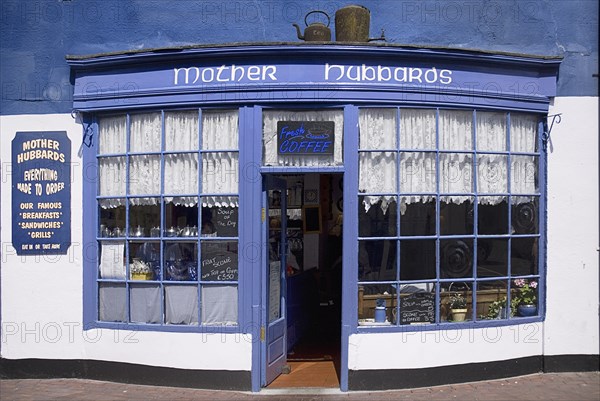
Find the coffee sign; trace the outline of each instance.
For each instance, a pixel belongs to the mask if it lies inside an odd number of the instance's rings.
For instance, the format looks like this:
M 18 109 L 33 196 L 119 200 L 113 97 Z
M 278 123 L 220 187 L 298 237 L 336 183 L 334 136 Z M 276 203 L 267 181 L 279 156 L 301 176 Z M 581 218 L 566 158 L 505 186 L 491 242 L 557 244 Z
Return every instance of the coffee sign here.
M 334 151 L 334 121 L 278 121 L 277 126 L 277 143 L 279 155 L 333 155 Z

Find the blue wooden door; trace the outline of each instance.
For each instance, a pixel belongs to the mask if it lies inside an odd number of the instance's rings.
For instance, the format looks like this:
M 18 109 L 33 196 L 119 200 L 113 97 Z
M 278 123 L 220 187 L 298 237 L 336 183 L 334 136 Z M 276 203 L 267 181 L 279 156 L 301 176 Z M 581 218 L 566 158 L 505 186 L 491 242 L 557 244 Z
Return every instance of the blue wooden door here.
M 265 271 L 263 285 L 265 291 L 263 297 L 265 307 L 263 315 L 263 328 L 265 335 L 263 341 L 263 357 L 264 365 L 263 385 L 267 385 L 280 375 L 287 364 L 286 315 L 286 288 L 287 220 L 287 210 L 286 181 L 272 176 L 265 176 L 263 196 L 263 210 L 265 214 L 263 221 L 266 245 L 263 252 L 264 267 Z

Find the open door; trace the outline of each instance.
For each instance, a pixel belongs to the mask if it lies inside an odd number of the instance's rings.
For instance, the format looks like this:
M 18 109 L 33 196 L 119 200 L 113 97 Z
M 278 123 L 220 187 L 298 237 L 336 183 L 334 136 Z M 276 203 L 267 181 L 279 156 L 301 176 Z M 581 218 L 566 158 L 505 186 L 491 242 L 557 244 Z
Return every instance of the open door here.
M 266 245 L 263 252 L 264 268 L 266 272 L 262 286 L 265 290 L 263 301 L 266 306 L 262 325 L 265 335 L 262 339 L 263 370 L 262 385 L 266 386 L 279 376 L 287 366 L 286 311 L 286 277 L 287 229 L 286 225 L 287 217 L 286 181 L 272 176 L 265 176 L 263 188 L 263 205 L 264 217 L 263 222 Z

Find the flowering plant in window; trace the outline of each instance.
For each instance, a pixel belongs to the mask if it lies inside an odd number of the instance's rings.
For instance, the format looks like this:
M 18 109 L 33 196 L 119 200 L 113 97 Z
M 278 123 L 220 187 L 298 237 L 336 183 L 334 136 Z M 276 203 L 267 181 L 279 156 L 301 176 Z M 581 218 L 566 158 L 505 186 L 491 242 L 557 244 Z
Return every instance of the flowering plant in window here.
M 536 295 L 537 282 L 534 280 L 519 279 L 515 279 L 514 284 L 518 289 L 517 293 L 513 299 L 516 305 L 535 305 L 537 300 Z

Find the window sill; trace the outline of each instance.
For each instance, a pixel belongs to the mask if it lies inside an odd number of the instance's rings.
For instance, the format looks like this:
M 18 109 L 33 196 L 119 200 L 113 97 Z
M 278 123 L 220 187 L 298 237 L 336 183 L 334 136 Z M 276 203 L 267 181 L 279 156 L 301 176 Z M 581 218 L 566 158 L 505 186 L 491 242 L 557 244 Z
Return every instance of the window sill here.
M 409 332 L 432 331 L 436 331 L 478 329 L 493 327 L 514 326 L 535 323 L 544 321 L 543 316 L 537 316 L 533 317 L 513 317 L 509 319 L 497 319 L 457 322 L 423 323 L 398 325 L 389 323 L 384 325 L 380 324 L 376 326 L 362 325 L 356 326 L 355 333 L 392 333 Z
M 190 325 L 164 324 L 140 323 L 110 322 L 97 321 L 84 324 L 83 331 L 98 329 L 133 331 L 176 332 L 214 333 L 243 333 L 239 325 L 222 325 L 208 324 L 200 325 L 196 324 Z

